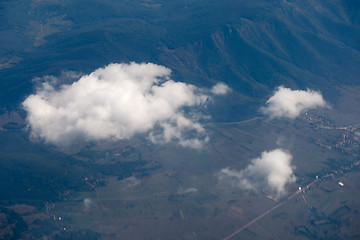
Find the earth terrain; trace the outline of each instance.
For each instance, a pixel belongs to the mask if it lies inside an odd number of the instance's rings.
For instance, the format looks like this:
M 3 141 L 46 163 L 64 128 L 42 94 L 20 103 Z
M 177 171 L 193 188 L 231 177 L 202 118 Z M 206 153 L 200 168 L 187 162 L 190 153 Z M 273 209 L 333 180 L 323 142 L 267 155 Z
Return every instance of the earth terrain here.
M 100 1 L 14 0 L 0 2 L 0 90 L 0 239 L 228 239 L 302 239 L 360 239 L 359 213 L 360 115 L 359 103 L 360 77 L 360 4 L 356 1 L 333 0 L 327 1 L 275 1 L 257 0 L 159 1 L 155 0 L 131 1 Z M 21 104 L 27 96 L 33 93 L 42 77 L 49 75 L 57 77 L 63 84 L 73 82 L 80 76 L 111 63 L 127 63 L 132 62 L 152 62 L 172 69 L 172 79 L 206 88 L 220 81 L 225 83 L 232 89 L 228 95 L 217 99 L 204 110 L 211 118 L 201 122 L 209 135 L 209 142 L 200 150 L 185 148 L 174 143 L 162 144 L 151 144 L 143 133 L 127 140 L 94 142 L 79 142 L 66 149 L 31 138 L 26 119 L 27 114 Z M 243 169 L 263 151 L 279 147 L 286 148 L 292 153 L 296 182 L 289 185 L 285 196 L 278 198 L 265 190 L 256 193 L 243 190 L 219 183 L 215 173 L 224 168 Z M 331 107 L 303 112 L 296 120 L 276 119 L 270 120 L 259 111 L 276 87 L 281 85 L 295 89 L 319 89 Z

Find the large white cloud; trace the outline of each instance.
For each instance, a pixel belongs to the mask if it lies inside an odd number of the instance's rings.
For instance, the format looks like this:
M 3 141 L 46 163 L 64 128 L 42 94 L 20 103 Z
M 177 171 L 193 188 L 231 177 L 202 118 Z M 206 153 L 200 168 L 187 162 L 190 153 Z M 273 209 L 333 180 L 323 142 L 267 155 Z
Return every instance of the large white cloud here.
M 219 180 L 234 187 L 236 187 L 257 192 L 264 188 L 268 191 L 277 196 L 282 196 L 286 192 L 285 188 L 287 184 L 295 182 L 296 178 L 293 173 L 294 167 L 291 165 L 292 155 L 283 149 L 277 149 L 267 152 L 266 151 L 261 154 L 261 157 L 253 159 L 249 165 L 244 169 L 239 171 L 228 168 L 225 168 L 216 173 Z
M 261 108 L 262 112 L 267 115 L 271 118 L 279 118 L 284 117 L 293 119 L 300 115 L 302 111 L 327 106 L 327 104 L 323 98 L 321 92 L 315 91 L 309 89 L 305 91 L 301 90 L 293 90 L 281 86 L 276 89 L 273 96 L 266 102 L 266 107 Z
M 164 143 L 177 140 L 181 145 L 196 148 L 201 146 L 208 138 L 203 127 L 197 121 L 198 119 L 192 118 L 184 111 L 184 107 L 193 107 L 203 105 L 210 99 L 212 94 L 224 94 L 225 85 L 218 88 L 221 90 L 213 92 L 209 89 L 201 89 L 193 85 L 174 81 L 169 78 L 171 70 L 163 66 L 149 63 L 145 64 L 130 63 L 132 64 L 111 64 L 103 68 L 98 69 L 90 74 L 82 76 L 78 81 L 55 88 L 53 77 L 51 82 L 45 82 L 37 89 L 36 93 L 27 97 L 23 103 L 23 107 L 28 112 L 27 120 L 31 129 L 33 137 L 42 138 L 47 142 L 59 145 L 68 144 L 75 140 L 114 140 L 127 139 L 138 133 L 149 133 L 151 141 Z

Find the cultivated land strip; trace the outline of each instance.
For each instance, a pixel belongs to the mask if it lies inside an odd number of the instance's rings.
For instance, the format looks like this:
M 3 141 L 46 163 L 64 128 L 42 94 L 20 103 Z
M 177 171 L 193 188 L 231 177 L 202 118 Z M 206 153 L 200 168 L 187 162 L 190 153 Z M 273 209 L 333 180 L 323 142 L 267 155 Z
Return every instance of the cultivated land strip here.
M 270 209 L 266 211 L 257 217 L 253 219 L 235 231 L 231 234 L 221 240 L 228 240 L 230 239 L 239 233 L 243 230 L 247 228 L 259 220 L 272 212 L 278 208 L 283 205 L 288 201 L 292 199 L 300 193 L 308 189 L 320 179 L 318 178 L 316 178 L 316 179 L 307 185 L 303 188 L 301 188 L 287 198 Z M 323 178 L 327 177 L 327 175 L 326 175 L 321 178 Z

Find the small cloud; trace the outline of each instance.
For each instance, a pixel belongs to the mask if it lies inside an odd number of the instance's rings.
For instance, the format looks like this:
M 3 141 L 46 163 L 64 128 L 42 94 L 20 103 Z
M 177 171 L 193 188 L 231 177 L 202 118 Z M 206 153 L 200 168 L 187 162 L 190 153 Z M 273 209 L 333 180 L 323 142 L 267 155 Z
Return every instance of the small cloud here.
M 103 68 L 98 69 L 88 75 L 79 76 L 72 72 L 62 74 L 60 78 L 80 78 L 70 84 L 60 84 L 66 80 L 48 76 L 41 80 L 37 79 L 41 84 L 36 93 L 27 97 L 23 103 L 23 107 L 27 112 L 27 122 L 31 129 L 31 136 L 59 146 L 66 146 L 75 141 L 121 140 L 130 138 L 136 134 L 147 133 L 152 142 L 157 143 L 177 142 L 184 147 L 199 148 L 209 140 L 202 125 L 198 123 L 198 118 L 191 117 L 191 111 L 206 104 L 212 98 L 208 93 L 225 94 L 227 87 L 223 84 L 217 85 L 211 90 L 201 89 L 193 85 L 174 81 L 170 79 L 171 70 L 163 66 L 150 63 L 111 64 Z
M 184 189 L 180 188 L 177 193 L 180 195 L 191 193 L 195 193 L 199 191 L 198 190 L 197 188 L 190 188 Z
M 137 177 L 132 176 L 130 177 L 129 177 L 123 180 L 125 185 L 125 188 L 132 188 L 140 184 L 141 182 L 141 180 L 136 178 Z
M 273 118 L 279 118 L 283 117 L 293 119 L 300 115 L 303 111 L 320 107 L 324 107 L 328 106 L 322 96 L 320 92 L 308 89 L 306 91 L 300 90 L 293 90 L 280 86 L 276 90 L 271 98 L 266 102 L 266 106 L 261 108 L 261 111 L 272 119 Z
M 278 197 L 284 195 L 285 191 L 285 187 L 287 184 L 295 182 L 296 178 L 293 173 L 294 167 L 291 165 L 292 155 L 283 149 L 277 149 L 267 152 L 266 151 L 261 154 L 261 157 L 253 159 L 249 165 L 244 169 L 239 171 L 228 168 L 224 168 L 217 173 L 217 176 L 220 181 L 227 183 L 234 187 L 257 192 L 264 188 L 268 191 L 278 196 Z
M 92 203 L 91 199 L 87 198 L 85 198 L 83 202 L 84 206 L 84 210 L 88 211 L 90 208 Z
M 227 94 L 230 90 L 230 89 L 226 84 L 222 83 L 217 83 L 216 85 L 212 87 L 211 92 L 216 95 L 222 95 Z

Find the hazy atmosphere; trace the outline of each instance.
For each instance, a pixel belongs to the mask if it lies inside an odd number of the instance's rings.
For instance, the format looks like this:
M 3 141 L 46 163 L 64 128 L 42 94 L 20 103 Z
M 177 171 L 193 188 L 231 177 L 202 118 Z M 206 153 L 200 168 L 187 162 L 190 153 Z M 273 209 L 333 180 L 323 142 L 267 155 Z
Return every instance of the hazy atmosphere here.
M 360 239 L 360 107 L 360 3 L 355 0 L 273 0 L 195 0 L 135 0 L 101 1 L 13 0 L 0 2 L 0 162 L 0 239 L 110 239 L 187 239 L 220 239 Z

